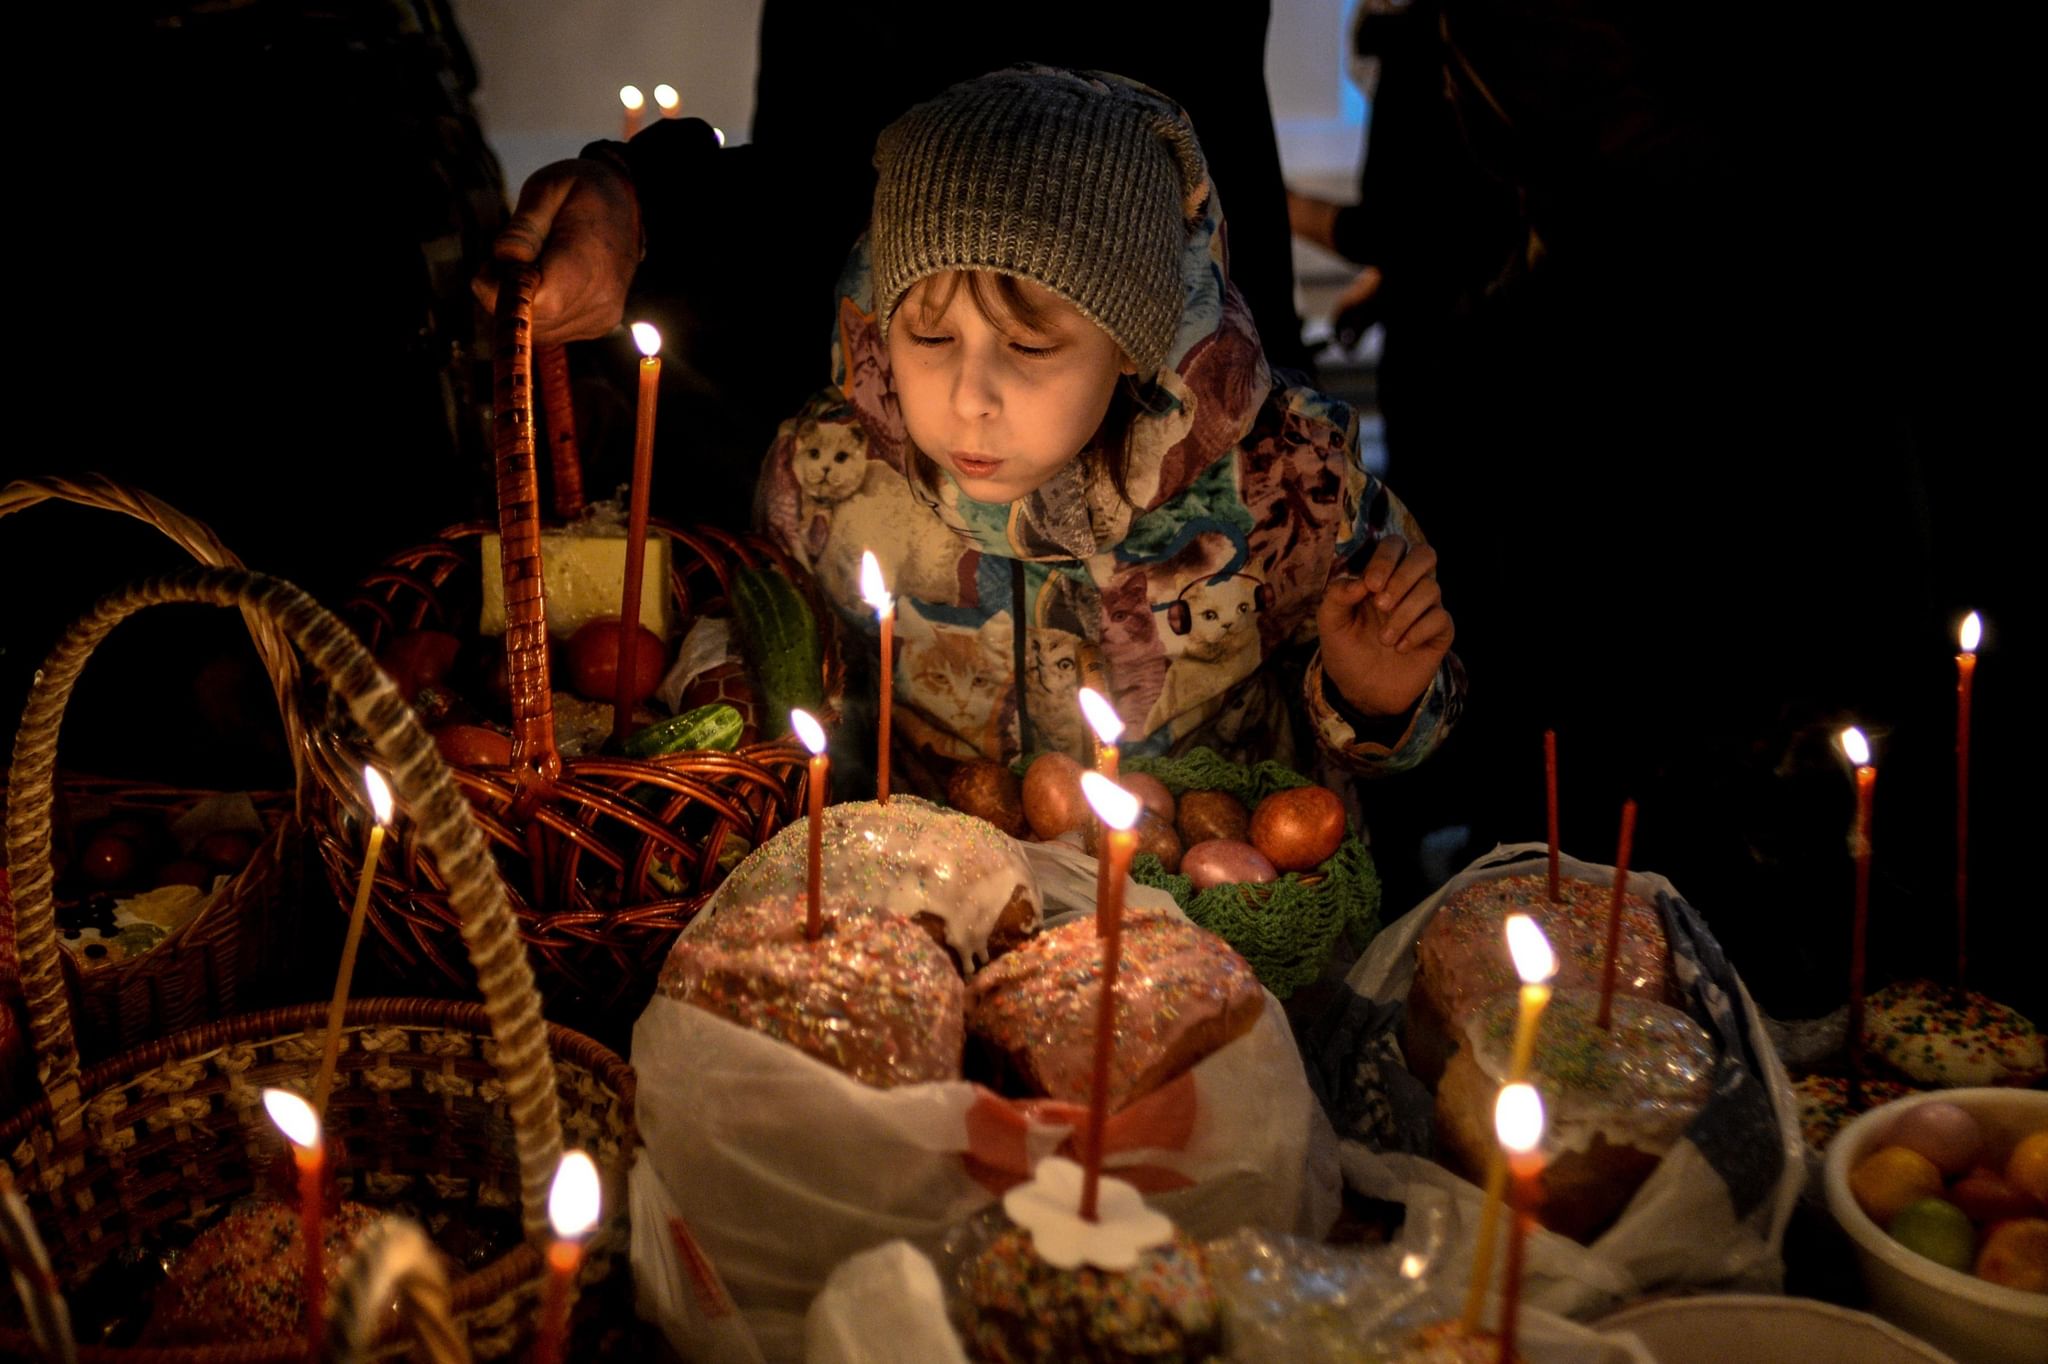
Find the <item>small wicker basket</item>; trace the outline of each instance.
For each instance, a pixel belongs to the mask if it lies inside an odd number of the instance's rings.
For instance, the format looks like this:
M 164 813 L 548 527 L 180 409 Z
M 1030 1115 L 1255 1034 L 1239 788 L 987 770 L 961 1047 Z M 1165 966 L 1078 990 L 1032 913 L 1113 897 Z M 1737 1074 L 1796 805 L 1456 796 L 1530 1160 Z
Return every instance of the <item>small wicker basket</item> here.
M 496 528 L 502 539 L 513 738 L 509 766 L 457 766 L 456 780 L 478 814 L 509 890 L 520 933 L 534 961 L 548 1013 L 608 1039 L 629 1024 L 646 1000 L 669 944 L 719 884 L 737 854 L 760 844 L 800 812 L 807 756 L 792 738 L 747 745 L 735 752 L 693 751 L 640 760 L 607 755 L 565 757 L 557 748 L 544 600 L 540 587 L 541 488 L 536 469 L 528 320 L 536 275 L 530 268 L 517 272 L 501 291 L 496 392 L 499 523 L 457 526 L 432 543 L 396 556 L 365 580 L 348 610 L 374 649 L 394 632 L 428 627 L 462 634 L 474 627 L 482 535 Z M 469 984 L 447 890 L 411 838 L 387 845 L 371 901 L 371 942 L 409 988 L 440 992 Z M 723 609 L 739 569 L 774 566 L 808 591 L 808 576 L 777 547 L 758 536 L 654 523 L 673 548 L 670 589 L 683 620 Z M 361 760 L 347 735 L 321 735 L 314 834 L 337 898 L 348 903 L 364 834 L 358 791 Z M 553 502 L 560 515 L 580 506 L 580 484 L 563 469 L 573 457 L 573 440 L 554 440 Z M 837 650 L 826 632 L 824 694 L 836 698 L 843 683 Z
M 293 586 L 236 570 L 198 570 L 145 582 L 105 601 L 60 641 L 31 696 L 12 768 L 6 843 L 41 1099 L 0 1124 L 0 1148 L 51 1250 L 58 1282 L 73 1295 L 117 1253 L 158 1248 L 167 1232 L 205 1223 L 232 1201 L 268 1184 L 273 1166 L 290 1160 L 260 1109 L 259 1089 L 276 1084 L 310 1091 L 321 1053 L 324 1004 L 231 1018 L 130 1050 L 82 1072 L 59 959 L 49 856 L 55 736 L 73 685 L 90 652 L 121 619 L 150 604 L 193 601 L 238 606 L 276 624 L 333 687 L 367 735 L 427 859 L 447 886 L 484 1003 L 413 999 L 361 1001 L 350 1007 L 327 1124 L 344 1194 L 372 1204 L 429 1197 L 478 1212 L 516 1209 L 525 1241 L 456 1281 L 454 1305 L 478 1358 L 509 1358 L 529 1341 L 540 1295 L 548 1188 L 566 1136 L 596 1157 L 606 1182 L 607 1217 L 586 1260 L 582 1283 L 601 1282 L 624 1254 L 623 1177 L 637 1144 L 631 1069 L 593 1040 L 542 1023 L 538 994 L 483 835 L 431 740 L 349 629 Z M 281 1361 L 304 1358 L 302 1338 L 165 1350 L 86 1346 L 84 1361 Z M 33 1343 L 23 1331 L 0 1330 L 0 1357 L 27 1357 Z

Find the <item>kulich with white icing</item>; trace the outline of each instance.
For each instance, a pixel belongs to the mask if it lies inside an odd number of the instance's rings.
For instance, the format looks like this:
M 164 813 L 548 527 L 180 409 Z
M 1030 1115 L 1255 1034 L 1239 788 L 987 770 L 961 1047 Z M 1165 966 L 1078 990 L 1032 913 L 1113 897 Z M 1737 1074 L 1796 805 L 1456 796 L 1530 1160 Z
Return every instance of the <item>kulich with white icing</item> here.
M 1220 938 L 1175 915 L 1159 911 L 1131 911 L 1124 918 L 1117 992 L 1116 1042 L 1109 1075 L 1109 1106 L 1112 1112 L 1160 1086 L 1254 1026 L 1265 995 L 1248 964 Z M 1102 950 L 1093 918 L 1079 918 L 1044 933 L 985 968 L 969 982 L 969 1030 L 1040 1095 L 1075 1103 L 1090 1103 L 1094 1036 L 1100 987 Z
M 2048 1076 L 2048 1059 L 2041 1034 L 2025 1016 L 1979 993 L 1924 980 L 1891 984 L 1869 996 L 1865 1010 L 1865 1048 L 1907 1079 L 1928 1087 L 2027 1086 Z
M 1542 1094 L 1548 1119 L 1541 1222 L 1562 1234 L 1587 1239 L 1610 1222 L 1706 1105 L 1719 1061 L 1713 1041 L 1689 1015 L 1656 1001 L 1615 994 L 1611 1030 L 1598 1027 L 1599 994 L 1592 992 L 1558 992 L 1540 1018 L 1530 1080 Z M 1502 994 L 1473 1016 L 1469 1045 L 1452 1058 L 1438 1087 L 1436 1109 L 1438 1146 L 1470 1175 L 1482 1178 L 1495 1145 L 1494 1106 L 1507 1069 L 1518 1011 L 1515 994 Z
M 789 1044 L 864 1083 L 878 1088 L 959 1078 L 964 1039 L 963 986 L 946 953 L 913 923 L 890 915 L 846 913 L 829 917 L 818 940 L 805 939 L 806 902 L 803 896 L 730 908 L 705 930 L 679 937 L 660 975 L 660 992 Z
M 893 796 L 888 803 L 850 802 L 829 806 L 823 814 L 821 902 L 826 913 L 873 910 L 920 922 L 969 972 L 1035 933 L 1042 917 L 1041 899 L 1032 872 L 1013 841 L 985 821 L 909 796 Z M 714 922 L 736 906 L 805 896 L 808 876 L 808 820 L 799 818 L 746 858 L 719 890 L 710 917 Z
M 1558 959 L 1558 973 L 1551 983 L 1558 992 L 1601 988 L 1612 883 L 1561 877 L 1559 903 L 1549 901 L 1545 873 L 1517 873 L 1468 885 L 1451 895 L 1433 917 L 1416 944 L 1416 973 L 1409 1000 L 1402 1044 L 1412 1072 L 1432 1084 L 1459 1045 L 1472 1012 L 1502 992 L 1514 992 L 1520 983 L 1505 942 L 1505 920 L 1510 913 L 1528 914 L 1543 931 Z M 1667 940 L 1657 908 L 1641 897 L 1625 891 L 1616 977 L 1616 992 L 1673 1003 Z

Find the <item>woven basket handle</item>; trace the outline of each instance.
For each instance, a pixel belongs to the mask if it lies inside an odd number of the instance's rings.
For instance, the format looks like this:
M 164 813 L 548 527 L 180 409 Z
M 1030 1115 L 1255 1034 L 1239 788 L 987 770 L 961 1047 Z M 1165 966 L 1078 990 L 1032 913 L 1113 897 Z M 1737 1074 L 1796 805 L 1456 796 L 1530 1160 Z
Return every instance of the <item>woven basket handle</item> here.
M 570 371 L 565 346 L 558 344 L 537 347 L 534 360 L 540 371 L 543 411 L 548 440 L 550 470 L 555 519 L 562 522 L 574 521 L 584 510 L 584 494 Z
M 505 642 L 513 731 L 512 767 L 523 776 L 550 783 L 561 773 L 555 738 L 540 542 L 539 487 L 535 464 L 531 312 L 540 272 L 529 264 L 511 269 L 499 292 L 494 369 L 496 471 L 503 584 L 507 622 Z
M 520 1169 L 525 1229 L 532 1239 L 548 1236 L 546 1201 L 562 1142 L 556 1092 L 538 994 L 495 863 L 446 765 L 401 695 L 348 627 L 302 591 L 279 580 L 237 569 L 196 569 L 143 581 L 105 599 L 69 629 L 50 655 L 31 693 L 15 743 L 5 828 L 23 983 L 40 1084 L 60 1134 L 75 1133 L 82 1119 L 80 1064 L 60 967 L 50 851 L 57 734 L 76 680 L 92 652 L 118 623 L 146 607 L 167 602 L 199 602 L 238 607 L 276 625 L 348 707 L 385 767 L 460 915 L 461 931 L 497 1045 L 495 1064 L 506 1087 Z
M 210 527 L 149 494 L 94 473 L 76 477 L 47 476 L 19 479 L 0 489 L 0 519 L 47 501 L 62 501 L 127 515 L 160 531 L 203 566 L 241 568 L 243 562 L 222 543 Z M 242 613 L 277 700 L 296 780 L 295 789 L 302 802 L 309 770 L 310 746 L 299 700 L 299 667 L 297 654 L 275 623 L 247 608 Z

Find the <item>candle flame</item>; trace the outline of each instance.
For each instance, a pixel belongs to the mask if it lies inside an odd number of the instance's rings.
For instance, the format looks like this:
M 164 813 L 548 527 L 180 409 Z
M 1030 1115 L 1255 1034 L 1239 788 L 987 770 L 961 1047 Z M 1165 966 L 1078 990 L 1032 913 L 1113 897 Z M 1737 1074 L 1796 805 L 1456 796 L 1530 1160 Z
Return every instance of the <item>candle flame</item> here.
M 393 797 L 386 781 L 374 766 L 366 765 L 364 769 L 364 780 L 375 819 L 379 825 L 388 826 L 393 815 Z
M 1403 1278 L 1411 1280 L 1420 1279 L 1427 1266 L 1427 1261 L 1423 1256 L 1411 1252 L 1404 1255 L 1400 1263 L 1399 1272 Z
M 720 147 L 724 146 L 726 142 L 726 136 L 722 129 L 714 126 L 712 130 L 714 135 L 715 140 Z
M 657 355 L 661 347 L 662 339 L 659 330 L 651 324 L 644 322 L 634 322 L 630 328 L 636 346 L 645 357 L 652 358 Z
M 1533 1086 L 1524 1082 L 1503 1086 L 1496 1104 L 1496 1133 L 1503 1147 L 1513 1154 L 1526 1154 L 1535 1150 L 1541 1141 L 1545 1125 L 1545 1113 L 1539 1093 Z
M 827 743 L 825 734 L 819 722 L 807 712 L 801 709 L 793 709 L 790 713 L 790 721 L 799 738 L 813 755 L 824 753 Z
M 656 85 L 653 93 L 656 104 L 665 112 L 674 112 L 680 105 L 680 96 L 675 87 L 666 83 Z
M 1965 653 L 1975 653 L 1981 643 L 1982 631 L 1982 623 L 1980 615 L 1973 609 L 1962 622 L 1959 631 L 1959 643 L 1961 651 Z
M 263 1102 L 273 1122 L 295 1146 L 310 1149 L 320 1145 L 320 1120 L 310 1104 L 298 1094 L 278 1088 L 267 1088 L 262 1091 Z
M 622 87 L 619 92 L 619 98 L 625 109 L 631 112 L 637 112 L 645 106 L 645 97 L 638 87 L 629 84 Z
M 1871 761 L 1871 752 L 1867 738 L 1859 727 L 1851 726 L 1842 730 L 1838 737 L 1841 748 L 1852 764 L 1857 767 L 1868 766 Z
M 1127 830 L 1135 824 L 1143 807 L 1139 798 L 1108 778 L 1095 771 L 1084 771 L 1081 778 L 1084 793 L 1089 803 L 1099 817 L 1114 830 Z
M 573 1239 L 585 1235 L 597 1221 L 601 1207 L 601 1194 L 597 1171 L 591 1158 L 581 1150 L 572 1150 L 563 1154 L 551 1187 L 548 1204 L 550 1219 L 557 1236 L 563 1239 Z
M 1103 696 L 1092 688 L 1083 686 L 1078 693 L 1079 705 L 1098 738 L 1099 743 L 1105 747 L 1114 744 L 1125 728 L 1124 722 L 1111 705 Z
M 860 589 L 863 600 L 879 613 L 885 613 L 890 609 L 891 599 L 882 575 L 878 560 L 871 550 L 863 550 L 860 571 Z
M 1505 928 L 1509 951 L 1521 981 L 1526 985 L 1541 984 L 1551 979 L 1558 971 L 1558 961 L 1541 929 L 1529 915 L 1517 913 L 1506 916 Z

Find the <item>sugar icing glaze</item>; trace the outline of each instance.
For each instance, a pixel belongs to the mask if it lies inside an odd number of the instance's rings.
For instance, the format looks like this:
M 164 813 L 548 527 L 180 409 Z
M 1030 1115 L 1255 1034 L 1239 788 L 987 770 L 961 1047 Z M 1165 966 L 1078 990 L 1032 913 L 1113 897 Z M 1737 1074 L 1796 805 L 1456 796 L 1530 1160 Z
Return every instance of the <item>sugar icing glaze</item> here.
M 1530 1080 L 1541 1092 L 1549 1119 L 1547 1146 L 1582 1151 L 1600 1134 L 1612 1145 L 1629 1145 L 1645 1151 L 1664 1150 L 1681 1135 L 1709 1098 L 1717 1065 L 1715 1046 L 1703 1028 L 1685 1013 L 1659 1002 L 1617 993 L 1613 1000 L 1611 1030 L 1598 1027 L 1598 991 L 1559 991 L 1540 1018 Z M 1518 1010 L 1517 997 L 1512 992 L 1490 1000 L 1473 1018 L 1473 1059 L 1483 1074 L 1498 1081 L 1507 1071 Z
M 821 899 L 825 910 L 876 910 L 907 919 L 929 914 L 943 923 L 945 938 L 964 970 L 987 963 L 989 936 L 1021 886 L 1028 894 L 1033 930 L 1043 910 L 1034 876 L 1014 842 L 987 822 L 914 797 L 894 796 L 888 803 L 850 802 L 828 806 L 823 814 Z M 714 919 L 734 905 L 804 896 L 808 888 L 808 820 L 799 818 L 742 861 L 720 889 L 711 912 Z

